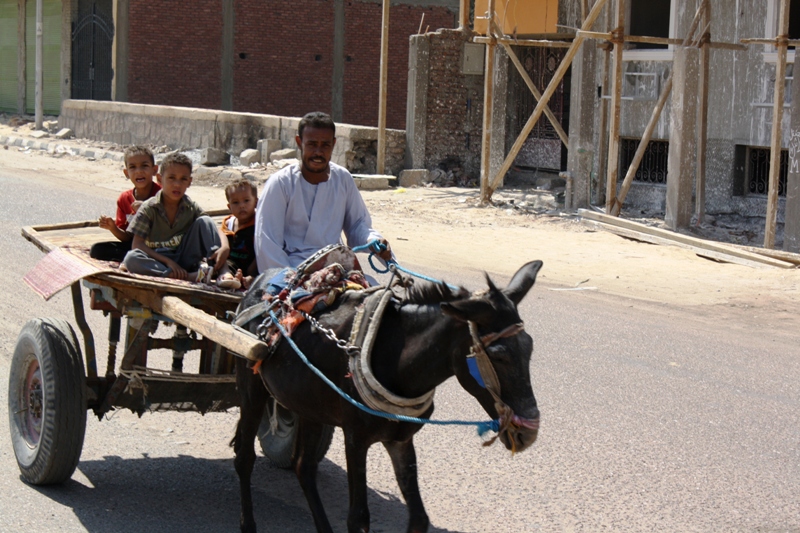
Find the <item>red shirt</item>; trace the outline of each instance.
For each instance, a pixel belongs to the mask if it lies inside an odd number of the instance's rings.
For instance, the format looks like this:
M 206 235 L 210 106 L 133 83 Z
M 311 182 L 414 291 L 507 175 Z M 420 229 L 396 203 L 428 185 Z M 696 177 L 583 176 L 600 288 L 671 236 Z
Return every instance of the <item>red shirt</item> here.
M 117 201 L 117 210 L 115 223 L 117 227 L 126 231 L 130 220 L 134 214 L 131 207 L 134 202 L 137 201 L 134 195 L 135 188 L 121 193 Z M 151 188 L 149 198 L 155 196 L 157 192 L 161 190 L 161 186 L 154 181 Z

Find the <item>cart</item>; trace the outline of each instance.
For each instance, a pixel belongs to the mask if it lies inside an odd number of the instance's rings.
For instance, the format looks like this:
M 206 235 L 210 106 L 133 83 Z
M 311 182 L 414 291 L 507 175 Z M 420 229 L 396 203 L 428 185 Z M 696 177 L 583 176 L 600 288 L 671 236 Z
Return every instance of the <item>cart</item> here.
M 23 480 L 36 485 L 60 483 L 70 478 L 80 460 L 89 409 L 101 420 L 112 410 L 126 408 L 140 415 L 157 411 L 193 411 L 202 413 L 224 411 L 239 406 L 235 375 L 235 356 L 258 361 L 267 351 L 266 343 L 229 324 L 243 293 L 215 292 L 196 285 L 127 274 L 113 268 L 89 270 L 86 275 L 68 261 L 64 270 L 77 270 L 78 281 L 70 283 L 75 322 L 83 343 L 69 321 L 53 318 L 35 318 L 26 323 L 20 333 L 10 368 L 8 401 L 11 439 Z M 93 243 L 108 239 L 109 234 L 92 221 L 22 228 L 23 236 L 45 252 L 80 249 L 87 250 Z M 258 434 L 264 454 L 279 467 L 290 466 L 296 416 L 271 400 Z M 104 372 L 99 366 L 95 341 L 84 311 L 86 293 L 90 310 L 100 311 L 109 319 L 108 346 Z M 148 366 L 148 353 L 160 349 L 172 350 L 173 364 L 180 364 L 188 351 L 200 350 L 199 367 L 195 373 Z M 153 336 L 160 324 L 175 324 L 174 334 L 169 339 Z M 320 452 L 324 457 L 331 438 Z M 124 339 L 118 352 L 124 325 Z

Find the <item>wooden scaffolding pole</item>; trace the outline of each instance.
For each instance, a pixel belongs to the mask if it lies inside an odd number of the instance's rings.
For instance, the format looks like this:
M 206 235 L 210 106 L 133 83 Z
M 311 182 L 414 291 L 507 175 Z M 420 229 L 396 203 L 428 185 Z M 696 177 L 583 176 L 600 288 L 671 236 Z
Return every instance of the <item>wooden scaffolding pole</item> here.
M 630 189 L 631 185 L 651 138 L 673 86 L 673 77 L 671 72 L 654 109 L 624 179 L 618 197 L 611 202 L 610 210 L 607 203 L 607 213 L 618 217 L 625 198 Z M 705 11 L 705 7 L 710 0 L 704 0 L 698 9 L 686 36 L 682 42 L 682 47 L 690 44 Z
M 35 56 L 35 126 L 37 130 L 41 130 L 43 126 L 43 0 L 36 0 Z
M 697 160 L 695 182 L 695 204 L 696 224 L 700 224 L 704 221 L 705 213 L 706 179 L 705 180 L 707 151 L 708 113 L 709 85 L 710 66 L 709 61 L 709 44 L 711 37 L 710 29 L 711 19 L 711 3 L 706 0 L 703 20 L 703 31 L 701 37 L 700 70 L 699 88 L 700 94 L 697 113 Z
M 491 195 L 489 184 L 491 156 L 491 137 L 493 125 L 493 90 L 495 43 L 492 39 L 486 46 L 484 85 L 483 120 L 483 131 L 481 151 L 481 167 L 480 180 L 482 201 L 488 202 Z M 492 34 L 495 0 L 488 0 L 488 10 L 487 33 Z
M 777 48 L 777 57 L 773 109 L 773 119 L 771 135 L 771 148 L 768 193 L 764 243 L 764 248 L 774 249 L 778 204 L 778 197 L 782 140 L 782 122 L 784 102 L 786 67 L 786 62 L 788 43 L 789 17 L 790 0 L 781 0 L 779 13 L 777 38 L 775 44 Z
M 617 200 L 616 195 L 619 159 L 619 138 L 621 107 L 622 73 L 622 63 L 624 39 L 625 14 L 624 9 L 624 0 L 616 0 L 615 25 L 613 40 L 614 72 L 612 79 L 612 96 L 609 131 L 608 160 L 606 175 L 606 212 L 611 213 Z
M 459 5 L 459 28 L 463 30 L 469 30 L 469 7 L 470 3 L 469 0 L 460 0 Z
M 489 203 L 491 195 L 507 172 L 534 126 L 541 116 L 546 106 L 560 83 L 585 38 L 577 35 L 570 46 L 533 112 L 520 133 L 497 173 L 488 185 L 484 186 L 483 168 L 481 179 L 481 195 L 482 203 Z M 590 29 L 599 15 L 601 10 L 608 0 L 597 0 L 584 21 L 581 29 L 586 30 Z M 487 69 L 486 78 L 494 74 Z M 483 151 L 486 152 L 487 147 L 484 143 Z M 484 122 L 484 137 L 486 127 Z
M 599 157 L 597 177 L 597 181 L 595 189 L 595 200 L 597 204 L 605 205 L 605 170 L 607 165 L 608 143 L 607 129 L 608 123 L 608 101 L 609 75 L 611 60 L 611 53 L 612 47 L 610 43 L 606 42 L 601 45 L 603 52 L 601 90 L 599 136 L 598 142 L 599 150 Z M 611 10 L 609 6 L 605 13 L 604 30 L 610 30 L 611 22 Z
M 383 0 L 382 21 L 381 47 L 380 70 L 379 97 L 378 138 L 377 147 L 377 157 L 376 170 L 377 174 L 384 174 L 385 168 L 386 140 L 386 112 L 388 65 L 389 16 L 390 4 L 390 0 Z

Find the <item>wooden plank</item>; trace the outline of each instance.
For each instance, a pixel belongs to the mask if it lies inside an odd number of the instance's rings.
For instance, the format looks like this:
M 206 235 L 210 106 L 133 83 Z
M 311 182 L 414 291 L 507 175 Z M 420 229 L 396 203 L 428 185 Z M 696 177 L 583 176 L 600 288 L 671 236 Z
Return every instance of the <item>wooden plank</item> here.
M 619 156 L 621 105 L 621 96 L 623 79 L 622 66 L 624 41 L 621 39 L 624 35 L 625 13 L 624 0 L 616 0 L 615 23 L 615 31 L 618 35 L 614 38 L 613 49 L 614 68 L 611 80 L 611 107 L 609 129 L 609 139 L 606 175 L 606 213 L 612 213 L 617 202 L 617 191 Z
M 386 113 L 388 81 L 388 70 L 389 28 L 390 0 L 383 0 L 380 66 L 379 91 L 379 106 L 378 129 L 376 173 L 380 175 L 384 174 L 385 167 L 386 147 Z
M 780 5 L 777 34 L 777 56 L 774 91 L 773 108 L 773 118 L 771 136 L 771 145 L 770 164 L 767 199 L 767 208 L 765 226 L 764 248 L 774 248 L 777 219 L 781 148 L 782 144 L 782 123 L 785 87 L 787 48 L 787 41 L 789 26 L 789 0 L 781 0 Z
M 519 46 L 543 47 L 554 48 L 569 48 L 572 44 L 568 41 L 520 39 L 501 37 L 491 37 L 477 36 L 473 38 L 473 42 L 481 44 L 488 44 L 492 42 L 499 44 L 505 44 Z
M 264 358 L 267 350 L 267 344 L 236 329 L 230 324 L 222 321 L 194 307 L 175 296 L 162 296 L 155 291 L 134 289 L 129 287 L 124 289 L 123 294 L 144 306 L 184 326 L 225 347 L 230 351 L 250 360 L 256 361 Z
M 705 33 L 702 37 L 700 59 L 700 78 L 699 82 L 700 92 L 697 114 L 697 127 L 696 138 L 697 154 L 695 184 L 695 214 L 698 225 L 703 222 L 705 215 L 706 179 L 705 180 L 708 124 L 708 108 L 710 67 L 709 60 L 709 47 L 710 33 Z M 703 17 L 704 27 L 709 27 L 711 20 L 711 5 L 708 1 L 704 3 L 705 9 Z
M 719 252 L 713 251 L 690 245 L 676 242 L 671 240 L 646 233 L 591 220 L 584 219 L 582 222 L 585 226 L 599 230 L 607 231 L 628 239 L 657 245 L 676 246 L 693 251 L 696 255 L 718 261 L 746 266 L 754 268 L 765 268 L 768 266 L 759 261 L 752 261 Z
M 491 142 L 493 123 L 493 111 L 494 67 L 495 45 L 494 40 L 486 44 L 485 61 L 484 92 L 482 126 L 481 157 L 480 177 L 481 197 L 483 202 L 487 202 L 491 195 L 489 182 L 491 175 Z M 488 20 L 487 27 L 490 34 L 493 30 L 495 0 L 488 0 Z
M 696 247 L 708 252 L 713 252 L 728 255 L 732 257 L 760 263 L 770 266 L 782 268 L 794 268 L 792 263 L 771 258 L 734 247 L 662 229 L 651 227 L 646 225 L 612 216 L 583 209 L 578 209 L 578 215 L 584 218 L 614 226 L 644 233 L 684 245 Z
M 734 245 L 738 248 L 751 252 L 794 264 L 800 266 L 800 254 L 781 250 L 767 249 L 750 246 L 740 245 Z

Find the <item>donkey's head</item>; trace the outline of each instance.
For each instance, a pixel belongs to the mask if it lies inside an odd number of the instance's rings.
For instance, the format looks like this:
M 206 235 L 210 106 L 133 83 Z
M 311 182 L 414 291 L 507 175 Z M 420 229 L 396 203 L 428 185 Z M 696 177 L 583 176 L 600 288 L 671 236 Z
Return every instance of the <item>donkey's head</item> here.
M 487 275 L 488 290 L 477 293 L 469 298 L 440 304 L 444 313 L 469 324 L 473 341 L 472 355 L 466 358 L 460 353 L 454 364 L 456 375 L 461 385 L 479 401 L 488 414 L 500 422 L 499 437 L 506 447 L 513 451 L 522 451 L 533 443 L 538 436 L 539 412 L 531 385 L 529 366 L 534 341 L 523 329 L 517 306 L 535 282 L 536 276 L 542 265 L 542 261 L 533 261 L 521 267 L 513 277 L 508 287 L 502 290 L 498 289 Z

